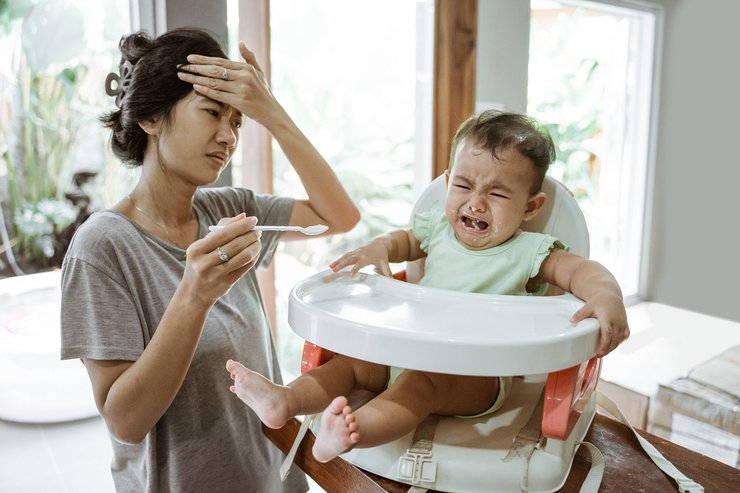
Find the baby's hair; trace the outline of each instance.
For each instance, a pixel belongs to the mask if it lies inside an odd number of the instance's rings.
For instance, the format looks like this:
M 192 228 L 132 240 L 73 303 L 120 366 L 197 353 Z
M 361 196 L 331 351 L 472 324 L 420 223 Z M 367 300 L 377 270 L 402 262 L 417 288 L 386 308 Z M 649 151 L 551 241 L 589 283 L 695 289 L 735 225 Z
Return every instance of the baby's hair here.
M 174 105 L 193 90 L 192 84 L 180 80 L 177 75 L 178 65 L 187 64 L 187 55 L 192 54 L 226 58 L 226 54 L 217 40 L 209 32 L 195 28 L 177 28 L 154 38 L 142 31 L 122 37 L 119 44 L 122 57 L 120 62 L 121 72 L 119 83 L 119 108 L 99 117 L 104 126 L 111 129 L 111 147 L 116 156 L 131 167 L 142 165 L 147 144 L 147 134 L 139 127 L 139 122 L 150 121 L 162 116 L 164 124 L 169 124 Z
M 532 195 L 540 190 L 549 166 L 556 158 L 555 147 L 548 131 L 534 119 L 526 115 L 516 113 L 488 110 L 470 117 L 460 125 L 454 137 L 448 169 L 452 171 L 458 147 L 465 138 L 470 137 L 475 144 L 490 152 L 493 157 L 498 158 L 498 151 L 512 148 L 531 160 L 534 166 L 535 174 L 531 189 Z

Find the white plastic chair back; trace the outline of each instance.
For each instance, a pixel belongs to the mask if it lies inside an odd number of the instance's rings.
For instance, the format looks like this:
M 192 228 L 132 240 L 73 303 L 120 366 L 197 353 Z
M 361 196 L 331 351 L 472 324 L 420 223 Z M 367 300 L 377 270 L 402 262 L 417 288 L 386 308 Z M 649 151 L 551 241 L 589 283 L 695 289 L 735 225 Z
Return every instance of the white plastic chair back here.
M 571 252 L 585 258 L 589 257 L 590 247 L 588 230 L 584 216 L 574 197 L 564 185 L 552 177 L 546 176 L 541 190 L 546 194 L 546 200 L 542 208 L 535 218 L 523 224 L 522 229 L 528 231 L 546 233 L 557 238 L 569 247 Z M 430 183 L 417 200 L 411 214 L 411 218 L 416 214 L 430 209 L 435 202 L 444 201 L 447 188 L 445 176 L 443 173 Z M 406 263 L 406 279 L 410 282 L 418 282 L 423 274 L 424 259 Z

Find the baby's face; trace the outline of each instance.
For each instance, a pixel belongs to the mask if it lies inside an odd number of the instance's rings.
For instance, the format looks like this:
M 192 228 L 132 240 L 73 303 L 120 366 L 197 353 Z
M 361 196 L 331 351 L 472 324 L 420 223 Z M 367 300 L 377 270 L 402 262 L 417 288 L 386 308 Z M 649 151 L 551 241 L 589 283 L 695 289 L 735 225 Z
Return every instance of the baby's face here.
M 533 217 L 530 188 L 534 176 L 533 163 L 514 149 L 504 149 L 497 151 L 499 159 L 492 156 L 490 152 L 474 145 L 466 139 L 460 145 L 457 151 L 452 172 L 449 178 L 445 209 L 447 218 L 452 227 L 456 237 L 465 247 L 474 250 L 489 248 L 503 243 L 518 231 L 523 220 Z

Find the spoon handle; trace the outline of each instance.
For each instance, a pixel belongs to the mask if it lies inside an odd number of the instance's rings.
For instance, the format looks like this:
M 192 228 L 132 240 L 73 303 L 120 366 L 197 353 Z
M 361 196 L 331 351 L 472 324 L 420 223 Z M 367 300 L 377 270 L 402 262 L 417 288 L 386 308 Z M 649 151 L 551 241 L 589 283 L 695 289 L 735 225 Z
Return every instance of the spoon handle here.
M 253 230 L 268 231 L 301 231 L 305 228 L 298 226 L 274 226 L 260 225 L 256 225 Z
M 257 225 L 252 229 L 262 231 L 302 231 L 304 227 L 296 226 L 275 226 Z M 207 229 L 210 231 L 218 230 L 219 229 L 224 227 L 220 225 L 210 225 Z

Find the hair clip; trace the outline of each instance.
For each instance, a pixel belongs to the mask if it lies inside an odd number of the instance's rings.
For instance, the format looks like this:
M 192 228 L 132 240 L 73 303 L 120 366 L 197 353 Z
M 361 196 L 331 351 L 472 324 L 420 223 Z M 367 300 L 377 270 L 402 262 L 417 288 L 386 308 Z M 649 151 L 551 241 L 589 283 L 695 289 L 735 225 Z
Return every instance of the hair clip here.
M 120 76 L 112 72 L 107 75 L 105 82 L 105 87 L 106 93 L 110 96 L 116 96 L 115 103 L 118 108 L 121 108 L 123 99 L 130 85 L 134 66 L 129 60 L 123 60 L 120 65 Z M 112 87 L 112 82 L 116 82 L 116 88 Z

